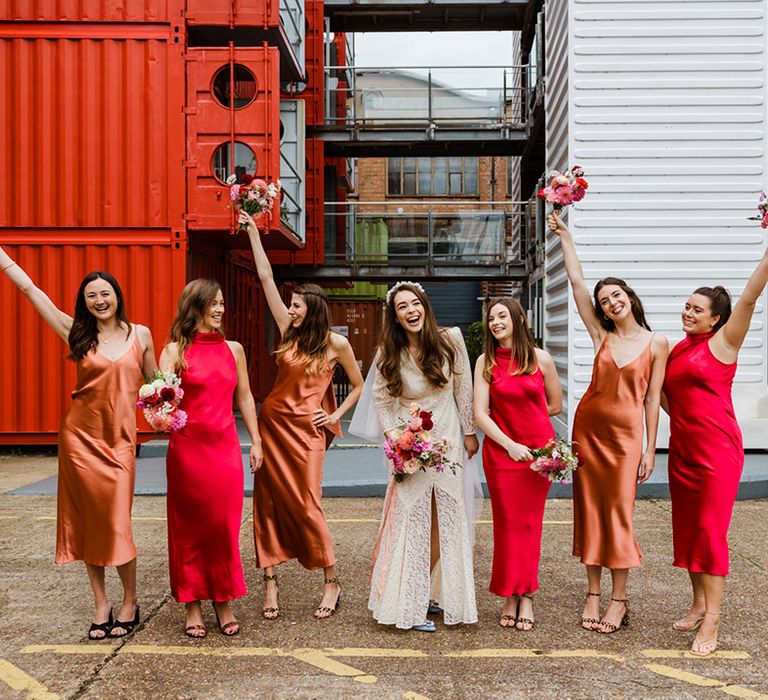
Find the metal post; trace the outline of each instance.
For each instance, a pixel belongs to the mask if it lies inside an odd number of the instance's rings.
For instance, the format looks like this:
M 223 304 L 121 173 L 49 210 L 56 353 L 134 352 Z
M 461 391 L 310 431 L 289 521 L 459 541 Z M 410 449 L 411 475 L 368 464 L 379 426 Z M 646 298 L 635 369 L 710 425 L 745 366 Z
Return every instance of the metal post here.
M 431 68 L 428 72 L 428 121 L 431 126 L 432 123 L 432 75 Z
M 507 70 L 505 67 L 503 70 L 503 86 L 501 99 L 500 120 L 502 124 L 507 121 L 506 109 L 507 99 Z
M 433 247 L 434 240 L 433 237 L 433 231 L 432 210 L 430 206 L 428 210 L 428 215 L 427 219 L 428 225 L 428 237 L 427 241 L 428 245 L 427 256 L 427 270 L 429 275 L 432 275 L 433 271 L 434 252 Z

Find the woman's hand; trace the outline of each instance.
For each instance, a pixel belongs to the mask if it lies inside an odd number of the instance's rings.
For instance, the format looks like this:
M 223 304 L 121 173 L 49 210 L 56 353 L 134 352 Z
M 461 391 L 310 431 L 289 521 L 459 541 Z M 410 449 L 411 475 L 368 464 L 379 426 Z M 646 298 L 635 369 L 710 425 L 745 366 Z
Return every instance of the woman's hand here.
M 250 449 L 249 455 L 250 471 L 253 474 L 261 468 L 263 461 L 263 456 L 261 442 L 260 440 L 253 443 Z
M 469 435 L 465 435 L 464 440 L 464 447 L 466 451 L 468 459 L 471 459 L 478 452 L 479 448 L 479 442 L 477 436 L 473 434 Z
M 253 231 L 255 233 L 259 233 L 253 218 L 244 210 L 240 209 L 238 220 L 238 223 L 243 226 L 247 227 L 249 233 Z
M 328 414 L 322 408 L 318 408 L 313 413 L 312 421 L 315 426 L 320 427 L 330 424 L 337 424 L 341 416 L 338 416 L 336 412 Z
M 550 231 L 555 234 L 559 236 L 565 233 L 568 233 L 568 229 L 564 223 L 557 214 L 553 212 L 547 218 L 547 224 Z
M 638 471 L 638 482 L 642 483 L 648 480 L 654 469 L 655 453 L 647 451 L 643 454 Z
M 534 459 L 528 447 L 510 440 L 510 442 L 506 447 L 508 456 L 515 461 L 531 461 Z

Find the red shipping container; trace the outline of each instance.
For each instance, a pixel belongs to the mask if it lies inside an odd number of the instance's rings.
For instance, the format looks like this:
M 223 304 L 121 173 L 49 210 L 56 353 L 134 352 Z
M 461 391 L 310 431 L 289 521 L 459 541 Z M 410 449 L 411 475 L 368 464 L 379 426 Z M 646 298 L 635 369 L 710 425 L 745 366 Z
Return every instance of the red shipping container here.
M 5 0 L 0 5 L 0 20 L 14 20 L 59 22 L 65 21 L 112 22 L 152 22 L 173 21 L 178 22 L 182 19 L 184 4 L 184 0 L 122 0 L 118 2 L 98 0 Z
M 384 308 L 381 301 L 354 301 L 346 300 L 330 301 L 332 322 L 337 331 L 345 335 L 348 339 L 365 377 L 374 359 L 378 347 L 384 315 Z
M 283 97 L 287 99 L 303 99 L 306 104 L 306 125 L 311 126 L 323 125 L 324 119 L 324 92 L 325 88 L 324 65 L 325 61 L 323 0 L 307 0 L 305 6 L 306 17 L 305 56 L 305 79 L 298 83 L 294 82 L 288 83 L 288 89 L 284 90 Z
M 187 176 L 189 213 L 186 217 L 189 229 L 212 229 L 228 231 L 234 222 L 234 213 L 228 209 L 229 190 L 225 183 L 227 176 L 234 172 L 255 174 L 268 182 L 278 181 L 280 171 L 279 130 L 279 56 L 277 47 L 261 48 L 200 49 L 190 48 L 185 55 L 187 66 Z M 275 206 L 269 227 L 277 229 L 280 223 L 279 208 Z M 235 108 L 230 110 L 230 90 L 234 92 Z M 229 80 L 232 74 L 235 78 L 234 83 Z
M 266 28 L 280 26 L 279 5 L 279 0 L 204 0 L 186 0 L 186 21 L 191 25 L 210 25 L 249 26 Z

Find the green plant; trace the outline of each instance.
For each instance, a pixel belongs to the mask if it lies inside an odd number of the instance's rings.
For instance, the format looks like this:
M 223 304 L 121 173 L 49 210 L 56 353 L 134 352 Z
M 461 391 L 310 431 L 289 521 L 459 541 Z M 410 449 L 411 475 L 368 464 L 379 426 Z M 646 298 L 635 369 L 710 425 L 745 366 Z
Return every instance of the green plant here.
M 485 324 L 481 319 L 469 325 L 467 329 L 466 340 L 466 344 L 471 365 L 473 369 L 477 359 L 484 351 L 485 335 Z

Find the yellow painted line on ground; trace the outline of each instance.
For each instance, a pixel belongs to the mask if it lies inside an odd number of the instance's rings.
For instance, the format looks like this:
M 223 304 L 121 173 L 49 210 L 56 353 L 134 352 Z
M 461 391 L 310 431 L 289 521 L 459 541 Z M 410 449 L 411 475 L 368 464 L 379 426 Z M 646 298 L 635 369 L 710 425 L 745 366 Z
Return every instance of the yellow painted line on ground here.
M 709 687 L 715 689 L 732 696 L 754 700 L 768 700 L 768 695 L 763 694 L 740 686 L 730 685 L 719 680 L 692 673 L 664 665 L 656 664 L 646 664 L 644 667 L 654 673 L 677 680 L 701 687 Z
M 42 653 L 77 654 L 108 655 L 114 650 L 115 646 L 107 644 L 92 645 L 83 644 L 79 645 L 30 645 L 21 649 L 19 653 L 26 654 Z
M 555 658 L 593 658 L 608 659 L 623 664 L 625 658 L 619 655 L 602 652 L 596 650 L 584 649 L 578 649 L 576 650 L 555 650 L 542 654 L 546 657 Z
M 652 649 L 648 650 L 644 650 L 640 653 L 647 658 L 666 659 L 679 659 L 683 658 L 688 659 L 709 659 L 713 658 L 726 659 L 748 659 L 752 657 L 747 651 L 731 651 L 719 650 L 707 657 L 699 657 L 686 650 L 675 650 Z
M 555 650 L 546 652 L 538 649 L 490 648 L 479 649 L 446 653 L 446 657 L 461 658 L 592 658 L 609 659 L 620 663 L 625 660 L 622 656 L 611 654 L 589 649 Z
M 370 657 L 387 658 L 424 658 L 429 657 L 427 653 L 421 650 L 394 648 L 326 648 L 321 651 L 328 656 L 357 657 L 366 658 Z
M 298 649 L 291 652 L 290 656 L 313 666 L 334 675 L 340 676 L 349 677 L 358 682 L 368 684 L 372 684 L 377 682 L 377 678 L 351 666 L 342 663 L 330 658 L 320 651 L 315 649 Z
M 4 515 L 0 515 L 0 520 L 10 520 L 17 519 L 21 516 Z
M 162 646 L 131 644 L 127 644 L 120 649 L 120 654 L 152 655 L 211 656 L 239 657 L 270 656 L 290 656 L 290 653 L 278 648 L 243 647 L 218 648 L 190 646 Z
M 26 691 L 27 700 L 58 700 L 59 696 L 49 691 L 47 687 L 14 665 L 4 659 L 0 659 L 0 679 L 8 686 L 14 690 L 22 692 Z

